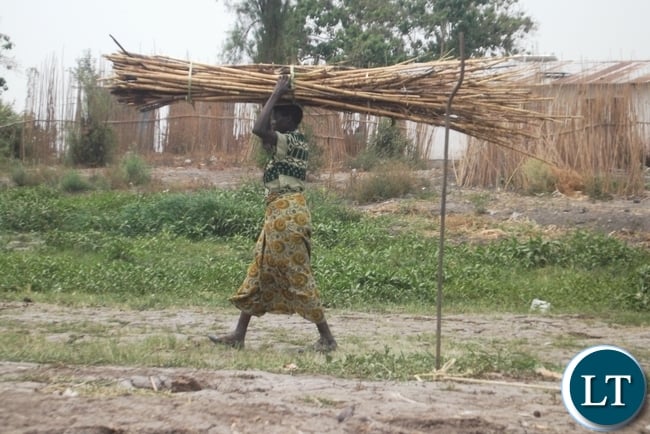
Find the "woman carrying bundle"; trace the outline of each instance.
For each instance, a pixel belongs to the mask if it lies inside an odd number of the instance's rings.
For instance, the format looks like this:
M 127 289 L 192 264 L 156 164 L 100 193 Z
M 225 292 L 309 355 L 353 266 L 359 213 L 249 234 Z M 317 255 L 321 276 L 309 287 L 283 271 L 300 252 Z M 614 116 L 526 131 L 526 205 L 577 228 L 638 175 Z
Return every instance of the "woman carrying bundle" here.
M 273 92 L 265 104 L 253 128 L 253 133 L 261 139 L 263 148 L 272 155 L 263 174 L 266 205 L 264 224 L 255 246 L 254 260 L 250 265 L 244 282 L 230 300 L 241 311 L 235 330 L 226 336 L 208 335 L 212 342 L 239 348 L 243 348 L 249 323 L 253 315 L 260 316 L 266 313 L 298 314 L 316 324 L 320 337 L 312 348 L 317 351 L 328 352 L 336 349 L 337 345 L 324 315 L 324 310 L 311 268 L 311 215 L 303 193 L 307 167 L 308 151 L 305 138 L 297 129 L 302 119 L 302 110 L 299 105 L 282 103 L 280 98 L 290 90 L 289 77 L 283 75 L 278 80 Z

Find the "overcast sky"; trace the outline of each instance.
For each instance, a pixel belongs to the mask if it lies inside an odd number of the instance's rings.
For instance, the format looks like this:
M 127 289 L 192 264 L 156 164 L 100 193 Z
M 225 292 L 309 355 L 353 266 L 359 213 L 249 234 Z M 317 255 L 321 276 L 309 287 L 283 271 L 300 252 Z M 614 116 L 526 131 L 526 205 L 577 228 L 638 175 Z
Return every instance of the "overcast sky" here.
M 232 27 L 234 18 L 223 5 L 223 1 L 209 0 L 112 0 L 108 2 L 97 2 L 85 0 L 6 0 L 0 10 L 0 33 L 8 34 L 16 46 L 8 54 L 14 57 L 18 67 L 14 73 L 2 72 L 11 89 L 2 95 L 3 101 L 11 103 L 20 111 L 24 104 L 26 81 L 25 71 L 31 67 L 40 69 L 54 61 L 70 69 L 87 49 L 96 58 L 119 50 L 108 34 L 111 34 L 128 50 L 148 55 L 159 54 L 206 63 L 220 63 L 219 55 L 228 30 Z M 553 54 L 563 60 L 650 60 L 650 0 L 519 0 L 520 7 L 538 23 L 538 30 L 529 36 L 527 47 L 535 54 Z

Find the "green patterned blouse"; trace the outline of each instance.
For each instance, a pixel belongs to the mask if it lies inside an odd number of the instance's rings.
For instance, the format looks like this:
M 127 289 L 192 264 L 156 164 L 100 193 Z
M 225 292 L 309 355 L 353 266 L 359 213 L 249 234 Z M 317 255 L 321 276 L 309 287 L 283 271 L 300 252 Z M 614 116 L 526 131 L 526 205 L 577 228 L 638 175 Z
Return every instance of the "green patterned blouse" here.
M 285 134 L 276 132 L 277 140 L 275 151 L 266 166 L 264 171 L 263 180 L 267 195 L 270 193 L 277 193 L 293 191 L 303 191 L 307 168 L 308 160 L 308 144 L 303 134 L 297 131 L 293 131 Z

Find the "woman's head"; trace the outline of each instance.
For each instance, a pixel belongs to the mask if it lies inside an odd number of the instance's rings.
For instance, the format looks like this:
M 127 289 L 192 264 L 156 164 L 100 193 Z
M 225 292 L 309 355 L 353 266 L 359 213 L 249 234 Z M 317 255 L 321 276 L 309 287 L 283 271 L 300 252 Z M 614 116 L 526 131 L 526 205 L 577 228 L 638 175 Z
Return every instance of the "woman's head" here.
M 277 104 L 273 110 L 273 115 L 274 129 L 281 132 L 291 131 L 297 128 L 302 120 L 303 114 L 302 108 L 296 104 Z

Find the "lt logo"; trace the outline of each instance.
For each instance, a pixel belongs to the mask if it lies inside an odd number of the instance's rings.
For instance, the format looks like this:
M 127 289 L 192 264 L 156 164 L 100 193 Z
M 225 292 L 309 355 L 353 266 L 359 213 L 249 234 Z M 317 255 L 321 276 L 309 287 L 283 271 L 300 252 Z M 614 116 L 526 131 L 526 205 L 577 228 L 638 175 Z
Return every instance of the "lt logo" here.
M 645 401 L 647 384 L 644 373 L 639 364 L 626 350 L 613 346 L 601 345 L 586 349 L 573 358 L 565 370 L 562 380 L 561 392 L 565 406 L 573 418 L 587 428 L 598 431 L 613 431 L 630 423 L 642 409 Z

